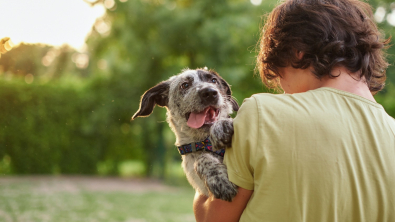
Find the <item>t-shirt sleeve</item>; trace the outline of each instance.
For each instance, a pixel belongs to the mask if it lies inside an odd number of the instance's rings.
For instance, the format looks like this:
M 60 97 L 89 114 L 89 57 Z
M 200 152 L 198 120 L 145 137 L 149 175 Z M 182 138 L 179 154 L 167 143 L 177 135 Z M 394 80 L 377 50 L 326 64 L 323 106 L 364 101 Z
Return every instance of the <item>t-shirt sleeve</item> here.
M 254 190 L 254 176 L 253 178 L 254 171 L 251 165 L 251 159 L 254 155 L 252 152 L 257 143 L 258 127 L 259 120 L 258 115 L 258 109 L 256 101 L 252 96 L 251 98 L 245 99 L 237 114 L 236 118 L 234 120 L 234 134 L 232 140 L 232 147 L 227 149 L 225 153 L 224 162 L 227 166 L 229 180 L 238 186 L 248 190 Z

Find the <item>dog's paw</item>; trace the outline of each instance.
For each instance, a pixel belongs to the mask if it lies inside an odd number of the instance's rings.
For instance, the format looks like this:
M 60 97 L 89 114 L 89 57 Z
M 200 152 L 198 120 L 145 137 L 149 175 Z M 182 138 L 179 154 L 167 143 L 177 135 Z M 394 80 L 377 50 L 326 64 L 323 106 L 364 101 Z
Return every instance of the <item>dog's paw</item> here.
M 194 169 L 197 174 L 204 182 L 206 187 L 209 191 L 215 198 L 224 200 L 230 202 L 236 196 L 237 192 L 237 186 L 233 184 L 233 183 L 229 181 L 226 167 L 218 156 L 210 153 L 205 153 L 205 154 L 198 156 L 194 165 Z
M 215 151 L 227 148 L 227 147 L 231 147 L 232 137 L 234 133 L 233 124 L 233 119 L 229 118 L 225 119 L 221 119 L 214 123 L 210 130 L 210 139 L 213 146 L 213 151 Z
M 219 176 L 208 177 L 206 183 L 208 188 L 213 195 L 216 199 L 220 199 L 226 201 L 231 202 L 236 195 L 238 191 L 236 185 L 229 181 L 228 177 L 219 175 Z

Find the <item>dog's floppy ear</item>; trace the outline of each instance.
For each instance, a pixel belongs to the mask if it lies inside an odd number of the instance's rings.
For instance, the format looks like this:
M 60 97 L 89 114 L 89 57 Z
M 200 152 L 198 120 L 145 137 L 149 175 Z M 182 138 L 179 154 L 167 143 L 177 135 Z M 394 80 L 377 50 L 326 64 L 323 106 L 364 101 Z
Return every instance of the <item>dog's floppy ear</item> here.
M 157 105 L 164 107 L 162 106 L 167 106 L 169 97 L 168 98 L 170 83 L 169 81 L 165 81 L 161 82 L 144 93 L 141 99 L 140 106 L 139 110 L 133 115 L 132 120 L 133 120 L 137 117 L 144 117 L 149 116 L 152 112 L 156 104 Z
M 239 110 L 239 106 L 236 100 L 232 97 L 232 93 L 229 85 L 225 80 L 221 78 L 220 80 L 223 87 L 225 87 L 226 91 L 227 99 L 231 102 L 233 111 L 237 111 L 236 112 Z

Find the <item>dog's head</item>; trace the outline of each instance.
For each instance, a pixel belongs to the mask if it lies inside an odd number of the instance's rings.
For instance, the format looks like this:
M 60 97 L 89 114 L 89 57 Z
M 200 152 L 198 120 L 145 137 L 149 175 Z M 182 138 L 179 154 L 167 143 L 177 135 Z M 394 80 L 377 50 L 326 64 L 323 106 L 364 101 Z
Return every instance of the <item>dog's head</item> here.
M 155 105 L 159 105 L 168 109 L 168 120 L 172 127 L 191 132 L 203 131 L 207 132 L 210 126 L 219 119 L 228 117 L 233 111 L 237 111 L 239 107 L 236 101 L 232 98 L 229 84 L 214 71 L 203 69 L 197 69 L 195 70 L 185 70 L 180 74 L 172 77 L 168 80 L 160 83 L 145 92 L 141 99 L 140 105 L 140 109 L 136 112 L 132 118 L 148 116 L 151 114 Z

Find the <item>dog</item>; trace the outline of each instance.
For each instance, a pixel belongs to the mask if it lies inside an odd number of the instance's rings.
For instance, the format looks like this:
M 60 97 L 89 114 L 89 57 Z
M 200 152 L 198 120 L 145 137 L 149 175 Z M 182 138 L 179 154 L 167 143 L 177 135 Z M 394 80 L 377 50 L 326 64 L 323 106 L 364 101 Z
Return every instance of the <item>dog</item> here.
M 237 193 L 237 186 L 229 181 L 226 167 L 223 163 L 223 159 L 224 149 L 231 146 L 231 140 L 233 133 L 233 120 L 229 115 L 234 111 L 238 111 L 239 105 L 233 97 L 229 84 L 214 71 L 206 68 L 194 70 L 187 69 L 165 81 L 163 81 L 151 88 L 142 95 L 139 110 L 133 115 L 132 120 L 138 117 L 145 117 L 151 114 L 155 105 L 167 108 L 167 121 L 176 136 L 176 145 L 182 157 L 182 166 L 188 180 L 195 190 L 208 197 L 212 195 L 216 198 L 231 202 L 233 198 Z

